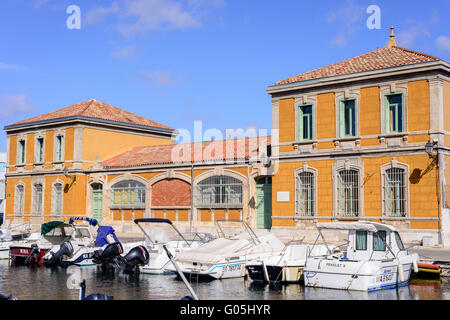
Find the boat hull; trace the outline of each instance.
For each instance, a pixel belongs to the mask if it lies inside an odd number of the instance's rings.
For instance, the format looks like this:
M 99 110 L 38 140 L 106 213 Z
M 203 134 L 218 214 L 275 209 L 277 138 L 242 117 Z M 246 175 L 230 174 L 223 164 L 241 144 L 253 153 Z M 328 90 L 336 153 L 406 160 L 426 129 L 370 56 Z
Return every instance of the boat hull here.
M 0 248 L 0 260 L 5 260 L 9 259 L 9 248 Z
M 9 254 L 10 258 L 13 263 L 17 265 L 21 265 L 24 264 L 25 260 L 32 252 L 33 248 L 27 247 L 23 247 L 13 246 L 15 247 L 10 247 Z M 30 264 L 43 264 L 44 262 L 43 258 L 45 255 L 50 249 L 47 249 L 41 248 L 31 257 L 30 262 Z
M 368 292 L 407 285 L 411 276 L 412 266 L 412 262 L 402 263 L 402 271 L 398 271 L 399 269 L 396 263 L 358 262 L 351 262 L 331 261 L 323 261 L 322 266 L 319 264 L 318 268 L 305 267 L 304 274 L 304 278 L 305 286 L 309 287 L 313 287 L 337 289 L 364 291 Z
M 284 266 L 270 265 L 266 265 L 267 275 L 262 264 L 257 265 L 253 264 L 253 265 L 246 265 L 247 272 L 249 276 L 252 281 L 265 282 L 295 283 L 303 281 L 303 266 Z
M 192 264 L 189 267 L 182 263 L 179 263 L 182 271 L 186 276 L 191 277 L 199 277 L 215 279 L 220 279 L 237 278 L 245 276 L 246 268 L 246 261 L 236 261 L 232 263 L 227 263 L 211 265 L 199 264 L 201 265 L 196 266 Z

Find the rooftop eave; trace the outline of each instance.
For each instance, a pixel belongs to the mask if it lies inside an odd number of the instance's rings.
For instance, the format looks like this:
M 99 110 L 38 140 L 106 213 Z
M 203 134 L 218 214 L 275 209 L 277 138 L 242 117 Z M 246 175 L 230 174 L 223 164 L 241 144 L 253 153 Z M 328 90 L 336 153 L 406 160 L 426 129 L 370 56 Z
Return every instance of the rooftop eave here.
M 157 127 L 134 124 L 102 119 L 80 116 L 73 116 L 67 117 L 45 120 L 23 123 L 14 125 L 8 125 L 4 127 L 4 131 L 8 132 L 9 131 L 19 130 L 37 126 L 45 125 L 50 124 L 58 124 L 68 122 L 76 121 L 95 122 L 110 125 L 132 128 L 140 129 L 145 130 L 162 132 L 172 134 L 175 132 L 175 129 L 169 129 Z
M 272 94 L 315 87 L 358 81 L 384 77 L 389 76 L 393 76 L 417 72 L 431 71 L 440 69 L 450 74 L 450 64 L 442 59 L 428 62 L 412 64 L 398 67 L 394 67 L 375 70 L 342 75 L 301 81 L 287 84 L 273 85 L 267 87 L 266 91 L 268 94 Z

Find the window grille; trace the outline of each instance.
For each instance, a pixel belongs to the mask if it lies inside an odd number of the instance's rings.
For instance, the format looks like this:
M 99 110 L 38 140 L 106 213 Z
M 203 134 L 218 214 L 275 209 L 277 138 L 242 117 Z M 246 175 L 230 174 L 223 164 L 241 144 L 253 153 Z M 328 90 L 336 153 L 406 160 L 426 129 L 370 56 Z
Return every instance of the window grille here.
M 314 174 L 310 172 L 301 172 L 298 176 L 297 204 L 298 208 L 297 212 L 302 216 L 314 216 L 315 210 L 315 191 Z
M 112 188 L 112 205 L 132 205 L 145 206 L 145 185 L 137 181 L 128 180 L 126 181 L 122 181 L 115 184 Z
M 342 216 L 349 217 L 355 217 L 359 215 L 359 175 L 358 171 L 354 170 L 344 170 L 339 172 L 338 177 L 339 181 L 338 185 L 339 205 L 339 212 Z
M 386 212 L 388 216 L 399 217 L 404 217 L 406 214 L 406 193 L 405 174 L 405 170 L 400 168 L 392 168 L 385 171 L 385 190 Z
M 16 209 L 15 214 L 22 215 L 23 215 L 24 211 L 24 186 L 20 185 L 16 186 L 16 192 L 15 196 L 16 204 Z
M 54 213 L 60 215 L 62 214 L 62 184 L 58 183 L 57 183 L 55 184 L 54 185 Z
M 35 185 L 34 186 L 34 214 L 39 215 L 43 214 L 42 213 L 42 196 L 43 188 L 41 184 L 37 184 Z
M 234 177 L 226 176 L 213 176 L 198 183 L 197 190 L 197 204 L 201 206 L 241 206 L 243 197 L 243 183 Z

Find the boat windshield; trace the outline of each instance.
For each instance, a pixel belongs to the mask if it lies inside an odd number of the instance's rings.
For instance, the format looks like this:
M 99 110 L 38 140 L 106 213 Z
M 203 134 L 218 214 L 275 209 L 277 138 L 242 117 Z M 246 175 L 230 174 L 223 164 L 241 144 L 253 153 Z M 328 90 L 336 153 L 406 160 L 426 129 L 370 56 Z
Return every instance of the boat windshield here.
M 86 228 L 76 228 L 74 236 L 76 238 L 81 238 L 85 237 L 90 238 L 91 235 L 90 234 L 89 230 Z
M 395 238 L 397 245 L 400 250 L 405 250 L 403 243 L 400 236 L 398 232 L 394 232 Z

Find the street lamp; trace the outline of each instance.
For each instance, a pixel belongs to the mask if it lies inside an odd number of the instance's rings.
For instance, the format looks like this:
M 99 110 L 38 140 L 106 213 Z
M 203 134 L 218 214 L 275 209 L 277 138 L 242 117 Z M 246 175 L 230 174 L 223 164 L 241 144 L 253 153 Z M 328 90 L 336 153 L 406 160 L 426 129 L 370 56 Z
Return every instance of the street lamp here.
M 438 240 L 440 245 L 442 245 L 442 240 L 441 219 L 441 189 L 440 172 L 440 168 L 439 161 L 440 163 L 439 154 L 439 149 L 436 148 L 436 155 L 433 155 L 433 152 L 438 143 L 437 141 L 428 141 L 425 146 L 425 149 L 430 158 L 435 162 L 436 168 L 436 185 L 437 191 L 438 213 Z
M 437 141 L 432 141 L 434 142 L 428 141 L 425 146 L 425 149 L 430 158 L 434 158 L 437 157 L 432 155 L 434 148 L 437 144 Z

